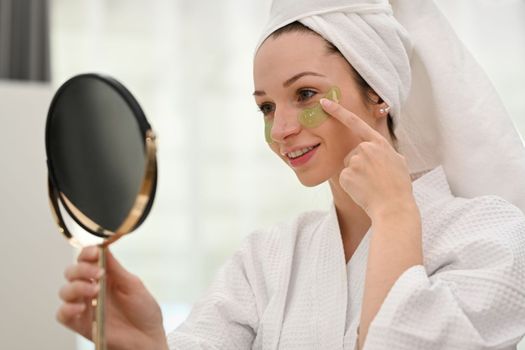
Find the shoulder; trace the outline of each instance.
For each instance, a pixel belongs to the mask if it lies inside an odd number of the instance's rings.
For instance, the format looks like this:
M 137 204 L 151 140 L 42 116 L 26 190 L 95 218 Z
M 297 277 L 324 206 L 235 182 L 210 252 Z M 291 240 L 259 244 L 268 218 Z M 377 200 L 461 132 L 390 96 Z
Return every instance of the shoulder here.
M 463 229 L 468 227 L 470 231 L 478 229 L 482 231 L 493 229 L 500 229 L 510 225 L 524 225 L 525 216 L 519 208 L 501 197 L 493 195 L 485 195 L 471 198 L 455 197 L 449 197 L 435 203 L 422 213 L 422 219 L 426 224 L 438 227 L 442 230 L 448 228 Z
M 523 221 L 524 215 L 520 209 L 503 198 L 495 195 L 483 195 L 470 198 L 466 198 L 454 195 L 449 184 L 447 176 L 444 170 L 443 166 L 439 166 L 428 172 L 413 182 L 414 195 L 420 209 L 422 220 L 429 226 L 438 227 L 442 229 L 451 226 L 461 226 L 467 224 L 472 227 L 489 225 L 496 223 L 500 225 L 505 222 Z
M 423 233 L 423 243 L 425 259 L 425 264 L 431 272 L 440 267 L 446 266 L 458 268 L 470 268 L 502 264 L 512 264 L 517 261 L 513 258 L 521 256 L 525 246 L 525 216 L 521 210 L 501 197 L 493 195 L 486 195 L 472 198 L 450 197 L 434 204 L 422 213 Z

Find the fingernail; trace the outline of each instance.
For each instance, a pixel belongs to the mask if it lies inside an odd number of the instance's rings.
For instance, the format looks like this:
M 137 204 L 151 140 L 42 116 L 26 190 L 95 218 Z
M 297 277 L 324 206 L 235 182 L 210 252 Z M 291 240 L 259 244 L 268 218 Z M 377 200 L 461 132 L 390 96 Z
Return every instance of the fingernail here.
M 332 106 L 333 104 L 333 102 L 328 99 L 324 98 L 320 99 L 320 102 L 322 106 L 328 108 Z

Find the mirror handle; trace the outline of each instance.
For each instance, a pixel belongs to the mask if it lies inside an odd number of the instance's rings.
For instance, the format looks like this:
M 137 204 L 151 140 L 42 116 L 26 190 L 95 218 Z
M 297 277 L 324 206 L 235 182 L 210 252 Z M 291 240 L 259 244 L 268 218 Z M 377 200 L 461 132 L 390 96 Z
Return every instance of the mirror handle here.
M 100 287 L 97 298 L 92 300 L 92 305 L 94 308 L 94 319 L 92 325 L 92 336 L 95 347 L 96 350 L 106 350 L 105 323 L 105 309 L 106 287 L 106 273 L 104 273 L 98 282 Z M 106 272 L 106 246 L 102 244 L 98 246 L 99 252 L 98 266 Z

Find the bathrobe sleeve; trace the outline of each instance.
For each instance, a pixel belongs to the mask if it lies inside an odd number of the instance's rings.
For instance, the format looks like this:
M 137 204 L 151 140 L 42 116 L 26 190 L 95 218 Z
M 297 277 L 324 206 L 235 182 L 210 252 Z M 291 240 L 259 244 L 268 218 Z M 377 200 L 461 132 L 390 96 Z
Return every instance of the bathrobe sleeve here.
M 444 220 L 430 218 L 429 227 L 437 232 L 430 232 L 428 241 L 424 241 L 424 265 L 413 266 L 405 271 L 393 285 L 376 316 L 370 324 L 363 350 L 418 349 L 432 350 L 445 349 L 477 350 L 494 349 L 516 349 L 516 345 L 525 333 L 525 218 L 520 210 L 497 196 L 482 196 L 458 210 L 448 208 L 442 214 L 434 213 L 433 216 L 449 217 Z M 443 222 L 438 226 L 437 221 Z
M 186 321 L 175 330 L 168 335 L 168 343 L 170 350 L 244 349 L 250 349 L 255 336 L 259 320 L 254 296 L 249 278 L 251 273 L 249 265 L 251 260 L 250 243 L 247 238 L 241 247 L 220 269 L 213 282 L 204 295 L 193 307 Z

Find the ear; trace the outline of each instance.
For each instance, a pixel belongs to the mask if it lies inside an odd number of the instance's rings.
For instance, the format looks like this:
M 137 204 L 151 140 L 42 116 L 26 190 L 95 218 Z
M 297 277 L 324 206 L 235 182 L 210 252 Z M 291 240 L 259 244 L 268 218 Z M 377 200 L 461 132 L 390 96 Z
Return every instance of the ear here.
M 386 102 L 382 102 L 379 106 L 378 112 L 383 116 L 386 117 L 388 114 L 391 108 L 392 107 L 388 106 Z
M 390 110 L 390 106 L 385 102 L 383 100 L 375 91 L 370 91 L 369 94 L 369 100 L 374 102 L 373 103 L 371 107 L 372 107 L 372 111 L 373 117 L 377 120 L 379 120 L 387 117 Z
M 373 106 L 373 112 L 374 118 L 379 119 L 386 118 L 388 115 L 391 108 L 385 103 L 387 102 L 380 102 Z

